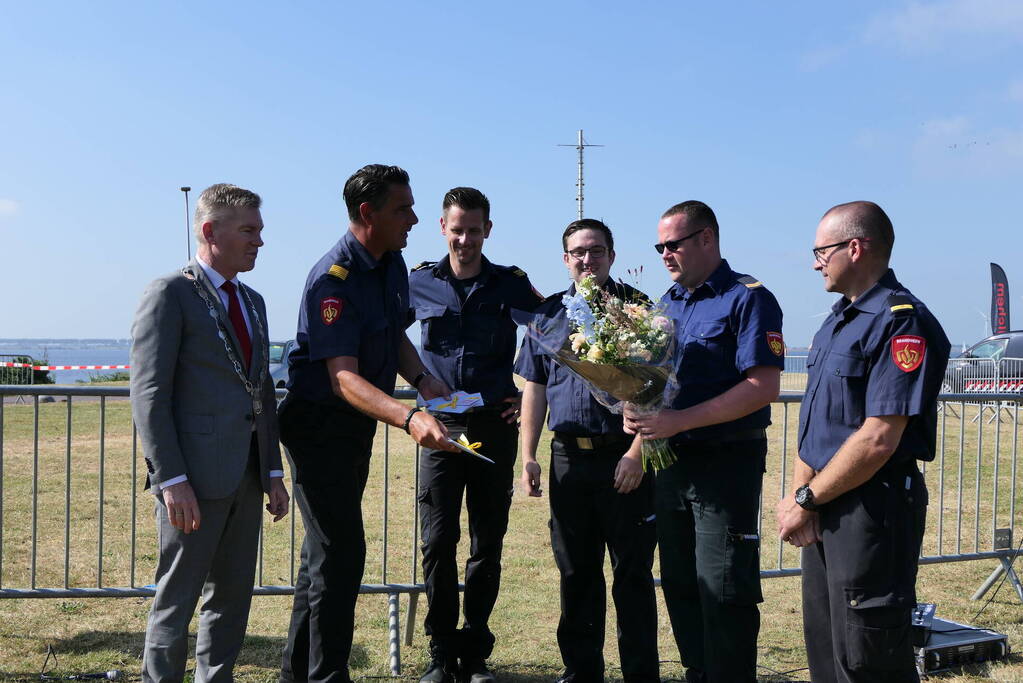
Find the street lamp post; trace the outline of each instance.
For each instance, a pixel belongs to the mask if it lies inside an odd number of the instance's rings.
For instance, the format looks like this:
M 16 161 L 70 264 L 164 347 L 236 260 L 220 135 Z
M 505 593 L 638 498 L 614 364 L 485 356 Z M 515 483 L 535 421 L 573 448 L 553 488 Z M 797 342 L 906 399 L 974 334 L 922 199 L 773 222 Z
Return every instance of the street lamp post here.
M 186 240 L 186 246 L 187 260 L 190 261 L 191 259 L 190 251 L 191 235 L 189 216 L 188 192 L 192 189 L 188 186 L 184 186 L 179 189 L 184 193 L 185 203 Z

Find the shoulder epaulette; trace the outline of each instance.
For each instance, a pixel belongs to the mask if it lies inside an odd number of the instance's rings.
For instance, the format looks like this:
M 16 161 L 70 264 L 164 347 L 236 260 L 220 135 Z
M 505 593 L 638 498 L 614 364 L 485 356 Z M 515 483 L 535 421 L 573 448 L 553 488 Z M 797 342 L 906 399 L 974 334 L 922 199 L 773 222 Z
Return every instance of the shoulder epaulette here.
M 748 275 L 745 275 L 739 278 L 738 277 L 738 282 L 751 289 L 757 288 L 762 286 L 762 282 L 753 277 Z
M 902 294 L 893 294 L 888 297 L 887 303 L 892 313 L 905 315 L 914 311 L 915 306 L 911 298 Z
M 423 261 L 411 268 L 411 272 L 413 272 L 435 265 L 436 262 L 427 261 Z
M 349 270 L 346 268 L 338 264 L 334 264 L 329 268 L 328 273 L 330 275 L 341 280 L 346 280 L 349 274 Z
M 516 266 L 512 265 L 506 267 L 511 273 L 519 277 L 526 277 L 526 272 Z

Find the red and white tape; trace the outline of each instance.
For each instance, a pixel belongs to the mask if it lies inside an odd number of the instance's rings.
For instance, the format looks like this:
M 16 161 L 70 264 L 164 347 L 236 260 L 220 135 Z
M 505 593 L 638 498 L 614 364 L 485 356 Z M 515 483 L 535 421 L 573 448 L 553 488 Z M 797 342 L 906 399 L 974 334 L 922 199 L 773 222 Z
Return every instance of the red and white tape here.
M 47 371 L 54 370 L 98 370 L 121 369 L 129 369 L 132 367 L 126 364 L 122 365 L 35 365 L 22 363 L 4 362 L 0 362 L 0 367 L 23 368 L 30 368 L 33 370 Z

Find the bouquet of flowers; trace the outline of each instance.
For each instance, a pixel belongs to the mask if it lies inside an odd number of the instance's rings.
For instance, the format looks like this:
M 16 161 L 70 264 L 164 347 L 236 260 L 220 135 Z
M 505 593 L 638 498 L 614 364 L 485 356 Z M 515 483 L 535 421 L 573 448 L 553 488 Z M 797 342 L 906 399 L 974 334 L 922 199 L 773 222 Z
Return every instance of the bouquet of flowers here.
M 595 399 L 613 412 L 621 413 L 625 402 L 635 404 L 642 411 L 655 412 L 673 398 L 678 389 L 674 367 L 674 324 L 660 308 L 645 301 L 624 301 L 610 292 L 601 289 L 591 275 L 577 283 L 576 294 L 563 297 L 567 316 L 541 321 L 534 319 L 527 324 L 527 333 L 546 354 L 587 383 Z M 665 439 L 643 442 L 643 466 L 645 471 L 663 469 L 676 460 Z

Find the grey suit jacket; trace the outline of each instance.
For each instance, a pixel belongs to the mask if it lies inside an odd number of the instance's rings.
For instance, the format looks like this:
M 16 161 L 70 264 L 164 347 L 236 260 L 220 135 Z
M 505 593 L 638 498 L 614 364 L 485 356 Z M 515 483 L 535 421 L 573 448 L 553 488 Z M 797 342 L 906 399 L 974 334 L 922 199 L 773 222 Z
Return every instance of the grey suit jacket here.
M 254 419 L 257 433 L 263 490 L 270 491 L 269 470 L 282 469 L 273 383 L 269 377 L 265 303 L 260 295 L 243 284 L 262 324 L 262 334 L 250 309 L 252 325 L 252 360 L 247 377 L 254 386 L 262 375 L 262 412 L 256 415 L 252 400 L 237 375 L 218 332 L 222 331 L 236 358 L 243 363 L 239 343 L 220 297 L 198 263 L 193 260 L 182 270 L 157 279 L 146 288 L 132 325 L 131 384 L 132 414 L 139 433 L 151 481 L 157 483 L 185 474 L 198 498 L 214 499 L 229 496 L 237 489 L 248 462 Z M 196 290 L 193 278 L 203 289 L 218 314 L 215 319 Z

